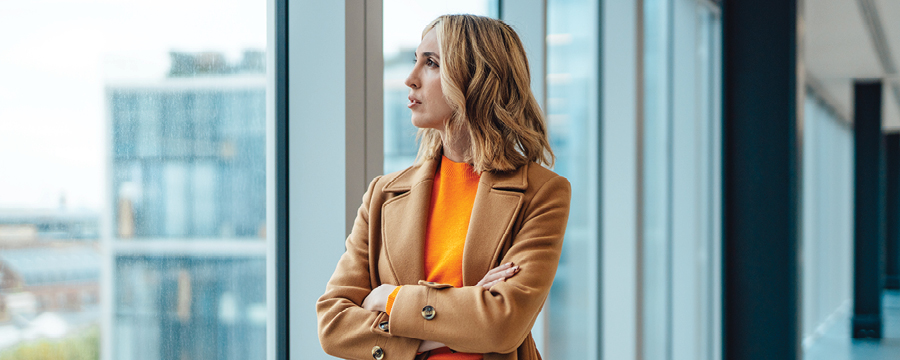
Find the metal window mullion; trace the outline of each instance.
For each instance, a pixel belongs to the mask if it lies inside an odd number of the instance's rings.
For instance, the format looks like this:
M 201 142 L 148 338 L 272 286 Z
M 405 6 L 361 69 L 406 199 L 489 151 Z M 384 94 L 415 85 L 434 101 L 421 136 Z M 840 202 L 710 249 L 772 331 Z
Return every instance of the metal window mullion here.
M 268 62 L 271 70 L 267 72 L 268 82 L 268 91 L 272 97 L 267 102 L 271 115 L 267 116 L 267 149 L 267 208 L 267 212 L 275 216 L 267 215 L 267 227 L 272 235 L 268 236 L 267 273 L 268 332 L 267 339 L 267 359 L 287 360 L 290 354 L 289 329 L 290 310 L 289 305 L 289 262 L 288 221 L 289 217 L 288 190 L 289 179 L 288 168 L 289 161 L 288 132 L 288 35 L 287 31 L 288 9 L 287 0 L 269 0 L 269 31 L 268 48 L 270 52 Z

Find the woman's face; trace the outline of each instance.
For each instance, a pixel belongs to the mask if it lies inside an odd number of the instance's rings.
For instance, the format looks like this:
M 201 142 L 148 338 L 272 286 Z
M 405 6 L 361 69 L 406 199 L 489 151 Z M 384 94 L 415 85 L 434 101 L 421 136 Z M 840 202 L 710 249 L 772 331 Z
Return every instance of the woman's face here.
M 431 30 L 423 38 L 415 53 L 415 66 L 404 83 L 410 88 L 408 108 L 412 111 L 412 124 L 419 128 L 431 128 L 444 131 L 444 126 L 452 114 L 452 109 L 443 96 L 441 85 L 440 66 L 440 51 L 437 41 L 435 31 Z

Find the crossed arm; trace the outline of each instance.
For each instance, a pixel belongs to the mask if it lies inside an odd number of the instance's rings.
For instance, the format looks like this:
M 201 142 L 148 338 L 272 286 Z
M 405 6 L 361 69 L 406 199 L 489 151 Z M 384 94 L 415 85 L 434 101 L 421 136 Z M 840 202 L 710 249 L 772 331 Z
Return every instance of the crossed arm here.
M 554 186 L 544 186 L 525 207 L 522 223 L 515 236 L 515 240 L 501 261 L 516 263 L 498 267 L 488 272 L 478 285 L 451 288 L 416 285 L 404 285 L 392 308 L 388 330 L 378 325 L 388 322 L 389 316 L 384 312 L 388 294 L 394 289 L 389 286 L 371 286 L 381 281 L 370 271 L 370 261 L 377 261 L 378 248 L 370 248 L 369 232 L 378 230 L 370 227 L 368 210 L 377 179 L 373 181 L 363 200 L 351 236 L 347 239 L 346 252 L 342 256 L 324 294 L 317 303 L 320 341 L 326 353 L 343 358 L 368 359 L 375 346 L 381 348 L 387 358 L 413 358 L 417 352 L 446 345 L 458 351 L 474 353 L 506 353 L 515 351 L 527 335 L 549 291 L 558 262 L 569 208 L 570 187 L 563 177 L 547 181 Z M 420 314 L 424 305 L 433 305 L 442 313 L 432 321 L 424 320 Z M 524 270 L 513 274 L 503 273 L 517 265 Z
M 363 301 L 362 306 L 365 309 L 376 312 L 385 311 L 389 295 L 392 293 L 397 286 L 388 284 L 382 284 L 374 289 Z M 476 285 L 484 288 L 490 291 L 493 286 L 516 274 L 520 268 L 511 262 L 500 265 L 489 271 Z M 419 346 L 417 352 L 424 352 L 446 346 L 442 343 L 425 339 Z

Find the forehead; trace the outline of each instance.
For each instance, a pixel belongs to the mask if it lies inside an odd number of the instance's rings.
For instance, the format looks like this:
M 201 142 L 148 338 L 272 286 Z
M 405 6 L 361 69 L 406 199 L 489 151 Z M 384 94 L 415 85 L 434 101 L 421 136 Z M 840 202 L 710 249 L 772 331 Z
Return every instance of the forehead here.
M 440 50 L 437 42 L 436 31 L 432 30 L 428 31 L 422 39 L 416 51 L 418 53 L 430 52 L 440 54 Z

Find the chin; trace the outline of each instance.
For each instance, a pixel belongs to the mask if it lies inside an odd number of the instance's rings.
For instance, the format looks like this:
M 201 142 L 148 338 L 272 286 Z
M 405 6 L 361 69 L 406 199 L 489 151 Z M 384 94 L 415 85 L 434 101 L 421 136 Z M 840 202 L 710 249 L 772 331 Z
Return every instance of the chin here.
M 421 129 L 442 129 L 443 123 L 440 121 L 430 121 L 426 119 L 417 119 L 417 117 L 413 116 L 411 121 L 414 126 Z

